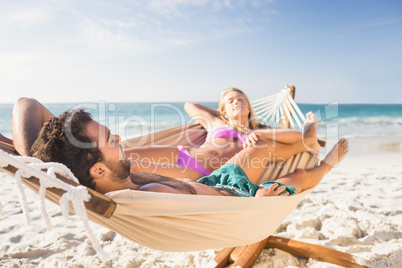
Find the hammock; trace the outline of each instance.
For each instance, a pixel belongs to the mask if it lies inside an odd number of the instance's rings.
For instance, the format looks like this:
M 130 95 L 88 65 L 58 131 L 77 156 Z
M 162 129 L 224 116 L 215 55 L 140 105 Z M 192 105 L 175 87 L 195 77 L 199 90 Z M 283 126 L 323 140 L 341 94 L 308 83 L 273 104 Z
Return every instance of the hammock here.
M 290 212 L 294 210 L 303 197 L 308 194 L 311 190 L 292 196 L 284 197 L 246 198 L 219 196 L 185 195 L 124 190 L 104 194 L 114 202 L 106 208 L 102 208 L 97 205 L 90 206 L 87 212 L 88 218 L 138 243 L 151 248 L 166 251 L 193 251 L 214 248 L 229 247 L 249 244 L 262 240 L 273 233 Z M 25 184 L 39 194 L 41 184 L 28 178 L 34 176 L 43 181 L 42 176 L 52 182 L 51 175 L 37 169 L 54 169 L 51 171 L 66 174 L 65 169 L 59 169 L 48 163 L 34 163 L 28 164 L 24 162 L 33 162 L 33 158 L 21 157 L 14 157 L 0 150 L 1 160 L 0 165 L 5 171 L 16 177 L 20 176 Z M 46 197 L 57 204 L 65 192 L 73 192 L 74 187 L 66 189 L 58 185 L 49 184 L 45 186 L 52 187 L 56 186 L 64 190 L 60 192 L 46 191 Z M 280 173 L 273 167 L 271 174 L 279 176 L 283 173 L 291 172 L 298 166 L 289 160 L 282 168 Z M 310 158 L 308 153 L 295 156 L 295 160 L 303 165 L 314 166 L 315 158 Z M 96 196 L 92 196 L 92 202 L 100 202 Z M 93 194 L 93 190 L 88 189 L 88 194 Z M 20 169 L 23 174 L 17 174 Z M 74 177 L 70 173 L 68 177 Z M 71 182 L 69 184 L 78 185 Z
M 220 196 L 186 195 L 125 190 L 111 192 L 104 195 L 76 183 L 68 179 L 74 177 L 68 169 L 59 164 L 42 163 L 32 158 L 15 157 L 16 153 L 12 146 L 0 142 L 0 169 L 21 180 L 25 185 L 54 203 L 66 205 L 71 200 L 69 210 L 80 215 L 83 220 L 87 217 L 91 220 L 108 228 L 142 245 L 158 250 L 179 252 L 248 245 L 266 239 L 275 232 L 282 222 L 297 206 L 303 197 L 310 193 L 312 189 L 307 190 L 293 196 L 282 197 L 278 196 L 258 198 L 247 198 Z M 129 140 L 124 143 L 125 146 L 131 146 L 155 144 L 201 144 L 206 134 L 205 130 L 197 124 L 176 127 Z M 272 165 L 265 171 L 259 182 L 275 179 L 293 171 L 297 168 L 309 168 L 317 165 L 318 159 L 305 152 L 295 156 L 279 167 Z M 293 118 L 289 123 L 296 122 L 301 129 L 302 119 L 298 118 L 301 113 L 294 102 L 289 101 L 289 91 L 285 89 L 278 95 L 274 107 L 284 110 L 283 104 L 285 101 L 287 108 L 286 114 Z M 87 231 L 94 247 L 102 259 L 108 258 L 88 231 Z M 86 210 L 81 207 L 76 199 L 84 201 Z M 282 116 L 277 113 L 270 113 L 278 119 Z M 63 184 L 54 182 L 60 180 Z M 220 260 L 216 265 L 222 265 Z M 45 186 L 41 181 L 46 181 Z

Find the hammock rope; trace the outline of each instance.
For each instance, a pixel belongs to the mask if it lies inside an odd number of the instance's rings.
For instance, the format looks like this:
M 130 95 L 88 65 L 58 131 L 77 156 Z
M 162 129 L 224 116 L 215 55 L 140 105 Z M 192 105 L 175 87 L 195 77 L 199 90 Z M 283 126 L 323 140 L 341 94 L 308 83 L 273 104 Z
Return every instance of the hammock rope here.
M 277 93 L 267 97 L 261 98 L 251 102 L 256 114 L 258 119 L 264 123 L 269 125 L 273 127 L 279 127 L 281 122 L 286 126 L 286 120 L 287 118 L 292 128 L 295 129 L 303 129 L 303 122 L 305 121 L 305 117 L 302 113 L 297 105 L 294 101 L 290 94 L 290 91 L 287 87 Z
M 19 192 L 19 196 L 20 202 L 25 220 L 26 224 L 29 225 L 31 224 L 30 214 L 29 213 L 28 204 L 24 190 L 22 186 L 22 178 L 23 170 L 18 170 L 15 175 L 16 181 L 16 185 Z
M 22 186 L 22 177 L 28 178 L 34 176 L 39 179 L 40 183 L 39 195 L 40 199 L 40 209 L 42 217 L 45 221 L 48 230 L 50 230 L 52 225 L 51 221 L 46 209 L 45 198 L 46 188 L 56 187 L 67 192 L 63 194 L 60 204 L 63 216 L 68 216 L 68 205 L 71 200 L 75 213 L 79 216 L 82 221 L 88 237 L 101 260 L 105 261 L 109 259 L 109 254 L 103 250 L 89 225 L 88 220 L 87 212 L 85 208 L 84 202 L 89 202 L 91 198 L 87 190 L 84 186 L 72 186 L 58 179 L 56 173 L 60 174 L 73 181 L 79 184 L 78 180 L 67 167 L 59 163 L 46 162 L 46 163 L 36 158 L 21 156 L 13 156 L 0 149 L 0 167 L 13 166 L 18 169 L 15 174 L 16 184 L 18 189 L 22 208 L 25 219 L 27 225 L 30 225 L 31 221 L 29 211 L 28 204 L 25 192 Z M 47 172 L 44 172 L 40 169 L 47 169 Z

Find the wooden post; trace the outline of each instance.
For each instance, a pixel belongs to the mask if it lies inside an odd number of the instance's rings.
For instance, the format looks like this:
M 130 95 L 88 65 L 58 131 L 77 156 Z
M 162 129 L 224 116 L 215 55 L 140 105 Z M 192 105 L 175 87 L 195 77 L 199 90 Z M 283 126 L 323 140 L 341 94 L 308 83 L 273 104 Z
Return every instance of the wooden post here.
M 296 89 L 295 86 L 291 86 L 287 85 L 284 87 L 287 88 L 289 91 L 290 95 L 294 100 L 295 98 L 295 93 Z M 286 116 L 285 121 L 286 121 L 285 125 L 282 120 L 281 122 L 281 126 L 283 127 L 290 128 L 290 122 L 288 118 Z M 290 115 L 292 115 L 291 113 L 290 111 Z

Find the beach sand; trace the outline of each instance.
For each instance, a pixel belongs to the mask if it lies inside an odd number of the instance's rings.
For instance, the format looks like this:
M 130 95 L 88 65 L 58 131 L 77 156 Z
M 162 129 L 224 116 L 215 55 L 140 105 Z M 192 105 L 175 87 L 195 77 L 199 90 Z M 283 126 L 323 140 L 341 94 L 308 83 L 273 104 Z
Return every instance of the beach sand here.
M 351 150 L 342 163 L 333 169 L 314 190 L 288 217 L 277 230 L 277 235 L 331 248 L 352 254 L 365 260 L 364 264 L 370 267 L 401 267 L 402 263 L 402 161 L 401 140 L 387 138 L 357 139 L 350 140 Z M 39 197 L 30 190 L 26 189 L 32 223 L 30 227 L 26 226 L 19 200 L 19 196 L 14 179 L 4 174 L 0 174 L 2 214 L 0 218 L 0 267 L 157 267 L 204 267 L 220 249 L 181 253 L 170 253 L 153 250 L 137 244 L 97 224 L 89 223 L 105 251 L 111 255 L 110 261 L 103 262 L 98 258 L 90 243 L 82 224 L 78 217 L 72 214 L 68 219 L 64 219 L 58 206 L 47 201 L 47 207 L 53 226 L 53 230 L 47 231 L 39 209 Z M 337 267 L 339 266 L 293 256 L 280 250 L 265 249 L 253 267 Z

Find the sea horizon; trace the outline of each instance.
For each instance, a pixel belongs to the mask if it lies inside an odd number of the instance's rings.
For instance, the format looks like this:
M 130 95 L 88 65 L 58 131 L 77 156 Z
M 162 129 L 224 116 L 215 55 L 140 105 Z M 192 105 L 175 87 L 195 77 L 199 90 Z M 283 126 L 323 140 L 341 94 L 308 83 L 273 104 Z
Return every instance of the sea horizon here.
M 176 126 L 194 122 L 184 111 L 184 102 L 108 102 L 101 101 L 97 102 L 88 102 L 74 103 L 70 102 L 62 103 L 43 103 L 49 110 L 57 116 L 66 110 L 85 106 L 88 112 L 92 114 L 94 119 L 108 125 L 116 133 L 122 136 L 122 139 L 127 139 L 146 134 L 150 132 L 165 129 Z M 335 102 L 325 104 L 309 103 L 297 103 L 304 115 L 309 111 L 313 111 L 316 115 L 319 129 L 318 135 L 325 138 L 332 137 L 337 138 L 338 136 L 351 137 L 397 136 L 402 135 L 402 104 L 347 104 Z M 7 137 L 11 138 L 11 129 L 12 108 L 13 104 L 0 104 L 0 133 Z M 218 106 L 218 102 L 198 102 L 215 110 Z

